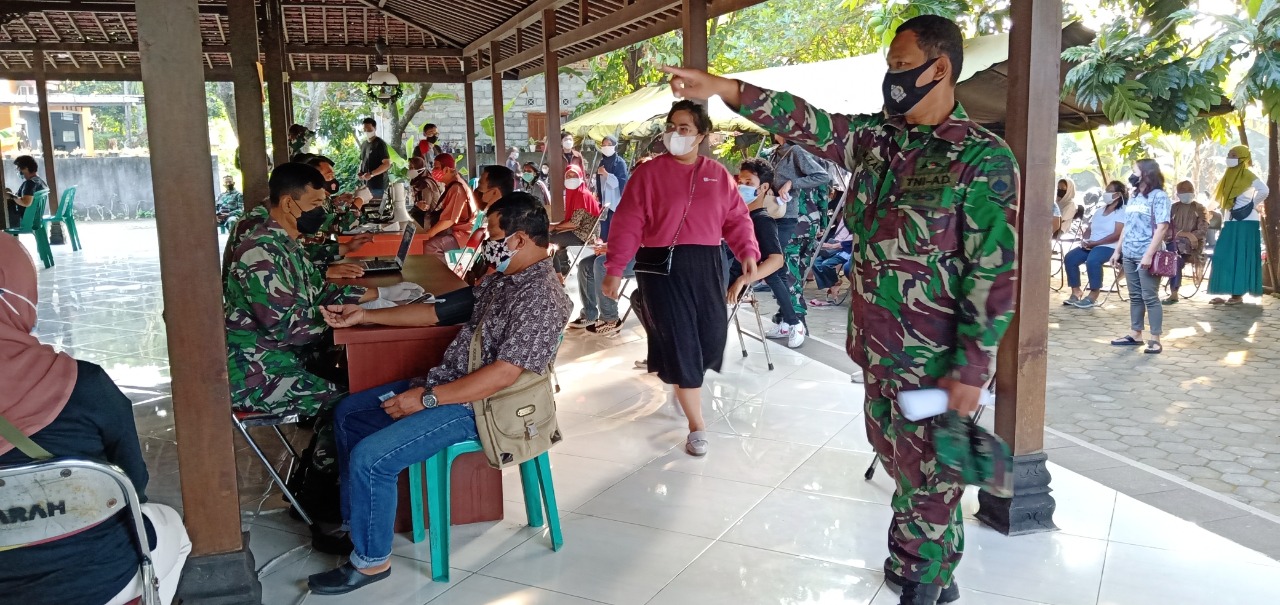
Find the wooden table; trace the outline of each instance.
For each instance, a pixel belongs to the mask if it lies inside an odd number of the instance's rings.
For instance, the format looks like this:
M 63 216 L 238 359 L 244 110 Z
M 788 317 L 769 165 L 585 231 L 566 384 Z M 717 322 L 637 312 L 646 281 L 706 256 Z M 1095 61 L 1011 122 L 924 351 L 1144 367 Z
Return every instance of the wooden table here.
M 403 231 L 373 233 L 374 240 L 346 256 L 351 258 L 386 257 L 394 257 L 398 252 L 403 235 Z M 419 229 L 413 239 L 408 254 L 412 256 L 425 254 L 425 244 L 427 240 L 425 229 Z M 348 243 L 354 236 L 350 235 L 338 235 L 337 239 L 340 244 Z
M 445 350 L 459 331 L 460 326 L 412 327 L 367 326 L 334 330 L 335 344 L 345 345 L 351 392 L 357 392 L 391 382 L 425 375 L 441 361 Z M 451 481 L 453 524 L 462 524 L 500 520 L 503 516 L 501 472 L 490 467 L 482 453 L 471 453 L 458 457 L 453 463 Z M 419 284 L 427 291 L 438 295 L 466 287 L 466 283 L 455 275 L 435 256 L 408 256 L 403 273 L 389 273 L 357 279 L 332 280 L 334 283 L 379 287 L 407 281 Z M 399 477 L 399 494 L 395 526 L 397 532 L 410 531 L 412 522 L 407 471 Z

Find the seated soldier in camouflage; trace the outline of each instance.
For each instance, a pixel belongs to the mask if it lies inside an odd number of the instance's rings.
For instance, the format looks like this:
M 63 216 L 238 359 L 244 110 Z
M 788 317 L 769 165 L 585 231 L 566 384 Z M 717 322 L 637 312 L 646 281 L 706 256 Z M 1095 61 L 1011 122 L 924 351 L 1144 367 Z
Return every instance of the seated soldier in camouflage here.
M 318 353 L 329 329 L 318 311 L 321 304 L 386 302 L 380 299 L 408 299 L 421 293 L 421 288 L 409 283 L 370 291 L 358 286 L 338 286 L 327 283 L 321 268 L 298 241 L 304 236 L 316 233 L 326 219 L 324 179 L 319 171 L 303 164 L 289 163 L 276 168 L 270 179 L 270 198 L 263 218 L 229 250 L 229 263 L 224 280 L 224 301 L 226 318 L 229 372 L 232 398 L 236 409 L 276 412 L 299 412 L 311 416 L 342 398 L 345 390 L 305 368 L 307 359 Z

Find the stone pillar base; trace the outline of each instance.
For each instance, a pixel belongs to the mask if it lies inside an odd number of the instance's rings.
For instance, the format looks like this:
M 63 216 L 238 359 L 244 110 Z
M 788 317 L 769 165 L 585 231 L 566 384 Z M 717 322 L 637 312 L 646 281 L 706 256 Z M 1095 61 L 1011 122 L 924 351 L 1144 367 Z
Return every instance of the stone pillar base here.
M 250 534 L 244 532 L 244 549 L 235 552 L 189 558 L 185 564 L 176 597 L 185 605 L 261 605 L 262 589 L 257 575 L 254 557 L 248 547 Z
M 1053 515 L 1056 505 L 1049 486 L 1051 477 L 1046 465 L 1048 457 L 1044 451 L 1020 456 L 1013 456 L 1013 498 L 1001 498 L 990 494 L 984 490 L 979 493 L 980 508 L 977 514 L 978 520 L 1004 534 L 1012 536 L 1058 530 L 1053 521 Z

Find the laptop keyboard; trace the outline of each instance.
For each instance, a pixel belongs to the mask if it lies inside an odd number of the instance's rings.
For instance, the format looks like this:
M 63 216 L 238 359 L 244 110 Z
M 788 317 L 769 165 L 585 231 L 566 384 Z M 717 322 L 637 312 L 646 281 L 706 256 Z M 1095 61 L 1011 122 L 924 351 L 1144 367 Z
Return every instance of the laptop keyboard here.
M 376 260 L 365 262 L 365 270 L 374 269 L 381 269 L 398 268 L 398 265 L 394 261 Z

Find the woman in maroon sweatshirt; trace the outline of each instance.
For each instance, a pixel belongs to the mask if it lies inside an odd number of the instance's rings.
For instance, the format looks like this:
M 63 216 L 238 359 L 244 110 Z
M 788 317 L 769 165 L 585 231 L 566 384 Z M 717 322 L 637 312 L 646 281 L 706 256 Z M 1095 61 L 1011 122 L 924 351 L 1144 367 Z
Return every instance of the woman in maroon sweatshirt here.
M 712 124 L 704 106 L 686 100 L 674 103 L 668 115 L 664 143 L 668 152 L 636 168 L 611 223 L 604 293 L 615 300 L 620 295 L 621 275 L 633 258 L 637 260 L 638 296 L 632 299 L 649 339 L 648 366 L 664 383 L 674 385 L 677 399 L 688 420 L 687 452 L 698 457 L 706 454 L 708 444 L 702 412 L 701 389 L 707 369 L 720 370 L 728 330 L 728 319 L 724 301 L 727 284 L 723 284 L 721 241 L 727 242 L 749 277 L 755 275 L 759 252 L 749 214 L 737 190 L 736 181 L 720 163 L 698 155 L 700 143 L 708 136 Z M 644 272 L 645 260 L 665 259 L 669 249 L 671 256 L 670 269 Z

